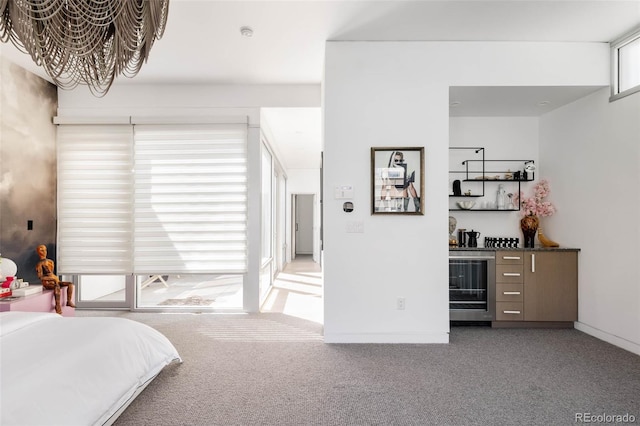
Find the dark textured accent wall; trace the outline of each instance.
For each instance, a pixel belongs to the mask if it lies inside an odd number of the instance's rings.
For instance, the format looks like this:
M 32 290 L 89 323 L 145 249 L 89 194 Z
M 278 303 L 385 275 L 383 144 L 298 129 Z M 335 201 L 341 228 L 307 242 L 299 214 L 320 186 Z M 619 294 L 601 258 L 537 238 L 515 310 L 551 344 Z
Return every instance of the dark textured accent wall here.
M 50 258 L 55 259 L 56 229 L 56 128 L 52 120 L 57 108 L 57 90 L 54 85 L 0 56 L 0 255 L 13 260 L 18 266 L 18 277 L 35 284 L 39 284 L 34 268 L 38 258 L 34 250 L 39 243 L 47 245 Z M 28 221 L 32 221 L 32 229 L 28 230 Z

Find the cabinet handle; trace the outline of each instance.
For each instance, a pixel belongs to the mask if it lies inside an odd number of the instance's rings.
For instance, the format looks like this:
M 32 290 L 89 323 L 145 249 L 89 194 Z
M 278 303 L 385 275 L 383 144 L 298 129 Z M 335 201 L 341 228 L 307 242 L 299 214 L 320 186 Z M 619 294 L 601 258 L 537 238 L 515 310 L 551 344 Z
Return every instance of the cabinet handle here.
M 535 254 L 531 254 L 531 272 L 534 273 L 535 273 Z
M 503 276 L 518 277 L 522 275 L 519 273 L 503 273 Z
M 519 295 L 522 293 L 518 291 L 504 291 L 503 294 L 506 295 Z
M 522 259 L 518 256 L 503 256 L 503 260 L 519 260 Z
M 518 310 L 504 310 L 503 313 L 506 314 L 519 314 L 522 312 Z

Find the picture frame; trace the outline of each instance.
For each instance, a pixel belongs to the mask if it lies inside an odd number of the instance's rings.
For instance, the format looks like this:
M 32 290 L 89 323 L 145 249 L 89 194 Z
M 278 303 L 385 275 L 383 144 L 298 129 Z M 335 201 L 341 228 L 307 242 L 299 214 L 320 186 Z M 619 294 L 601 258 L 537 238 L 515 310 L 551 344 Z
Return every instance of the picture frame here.
M 423 215 L 425 202 L 424 195 L 424 147 L 371 147 L 371 215 L 381 214 L 402 215 Z

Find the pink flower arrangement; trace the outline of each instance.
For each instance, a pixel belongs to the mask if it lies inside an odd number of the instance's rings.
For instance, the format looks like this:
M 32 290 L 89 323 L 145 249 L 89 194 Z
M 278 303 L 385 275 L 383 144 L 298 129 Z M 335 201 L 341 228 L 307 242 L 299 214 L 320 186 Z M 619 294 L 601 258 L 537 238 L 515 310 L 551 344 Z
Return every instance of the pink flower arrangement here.
M 520 204 L 521 210 L 521 215 L 524 216 L 533 215 L 541 217 L 548 217 L 557 211 L 555 207 L 550 201 L 543 201 L 543 199 L 547 197 L 550 191 L 549 183 L 545 178 L 536 184 L 534 188 L 534 196 L 527 198 L 524 197 L 524 193 L 520 191 L 519 197 L 515 197 Z

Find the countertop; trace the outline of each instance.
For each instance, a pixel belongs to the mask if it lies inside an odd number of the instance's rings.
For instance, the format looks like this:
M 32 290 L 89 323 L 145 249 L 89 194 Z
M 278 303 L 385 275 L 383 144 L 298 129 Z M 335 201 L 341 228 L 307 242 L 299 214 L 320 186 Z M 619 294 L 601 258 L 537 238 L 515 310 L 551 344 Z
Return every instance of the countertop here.
M 496 248 L 474 247 L 450 247 L 449 250 L 452 251 L 538 251 L 542 252 L 559 251 L 580 251 L 580 248 L 560 247 L 543 247 L 539 246 L 541 247 L 527 248 L 520 247 L 516 248 Z

